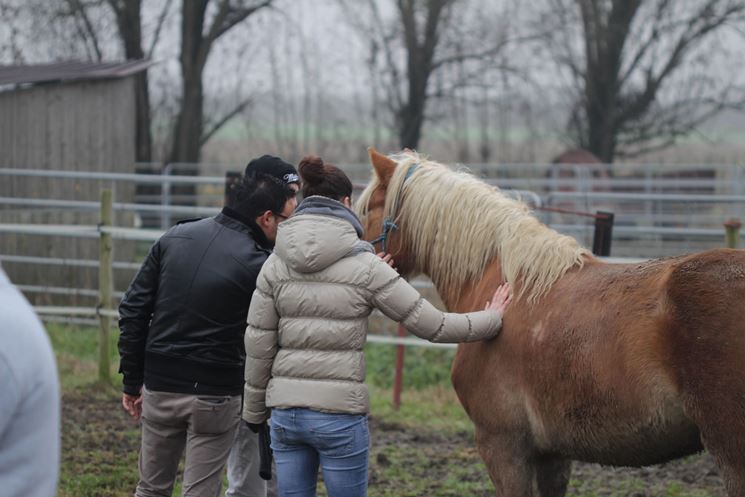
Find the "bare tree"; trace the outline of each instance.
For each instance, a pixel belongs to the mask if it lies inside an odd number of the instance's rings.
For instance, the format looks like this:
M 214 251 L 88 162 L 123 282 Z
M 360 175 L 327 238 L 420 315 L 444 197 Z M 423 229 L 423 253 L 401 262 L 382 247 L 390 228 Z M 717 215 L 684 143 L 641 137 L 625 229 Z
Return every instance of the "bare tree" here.
M 483 73 L 486 65 L 494 67 L 498 56 L 512 40 L 507 37 L 508 32 L 498 19 L 493 19 L 487 37 L 475 37 L 463 23 L 459 14 L 469 9 L 479 8 L 479 2 L 459 0 L 395 0 L 395 19 L 389 19 L 384 16 L 378 1 L 368 0 L 362 10 L 359 1 L 339 0 L 348 20 L 368 42 L 371 54 L 368 64 L 378 64 L 370 72 L 377 75 L 377 83 L 384 93 L 384 99 L 393 118 L 400 147 L 417 148 L 422 135 L 422 128 L 427 112 L 428 100 L 432 98 L 450 98 L 458 87 L 468 84 L 474 73 Z M 432 84 L 434 75 L 443 71 L 456 77 L 438 77 L 442 83 L 436 87 Z M 454 64 L 462 64 L 459 71 L 445 71 Z
M 212 48 L 217 40 L 252 15 L 264 8 L 270 6 L 273 0 L 263 0 L 258 2 L 221 0 L 183 0 L 182 8 L 180 64 L 181 68 L 182 92 L 180 110 L 177 117 L 170 160 L 174 162 L 198 162 L 202 145 L 217 129 L 212 129 L 205 136 L 204 123 L 204 99 L 203 72 Z M 235 110 L 229 113 L 236 116 L 251 102 L 247 99 L 237 105 Z M 214 4 L 215 13 L 209 21 L 207 11 L 210 4 Z M 224 124 L 228 120 L 219 118 L 214 122 Z
M 442 26 L 447 23 L 448 11 L 455 0 L 429 0 L 425 2 L 413 0 L 398 0 L 397 4 L 407 53 L 406 68 L 407 80 L 406 97 L 399 96 L 397 108 L 395 113 L 401 147 L 417 148 L 420 138 L 426 105 L 426 101 L 429 78 L 441 61 L 435 61 L 435 56 Z
M 389 108 L 393 114 L 400 147 L 417 148 L 420 140 L 427 102 L 428 88 L 432 72 L 443 63 L 435 61 L 441 29 L 446 26 L 451 7 L 455 0 L 397 0 L 396 4 L 398 20 L 398 24 L 390 27 L 388 32 L 376 33 L 383 54 L 388 76 L 385 88 Z M 396 62 L 396 50 L 395 41 L 402 41 L 405 52 L 405 69 L 401 69 Z M 381 29 L 385 29 L 379 9 L 375 1 L 369 2 L 375 25 Z
M 107 3 L 115 14 L 118 31 L 126 60 L 138 60 L 151 57 L 159 40 L 162 27 L 170 10 L 171 0 L 166 0 L 158 16 L 156 24 L 147 53 L 143 47 L 142 18 L 142 0 L 107 0 Z M 136 121 L 137 125 L 136 144 L 136 160 L 140 162 L 150 162 L 152 158 L 152 145 L 150 101 L 147 72 L 143 71 L 137 75 L 136 92 Z M 79 5 L 82 0 L 66 0 Z M 86 10 L 82 9 L 84 15 Z
M 547 37 L 549 52 L 557 63 L 568 70 L 575 96 L 569 126 L 575 144 L 592 152 L 604 161 L 611 163 L 616 156 L 633 156 L 668 146 L 728 106 L 739 102 L 733 84 L 713 68 L 714 53 L 724 53 L 726 43 L 721 37 L 727 27 L 743 21 L 745 1 L 737 0 L 549 0 L 547 14 L 540 20 L 544 25 L 554 20 L 553 35 Z

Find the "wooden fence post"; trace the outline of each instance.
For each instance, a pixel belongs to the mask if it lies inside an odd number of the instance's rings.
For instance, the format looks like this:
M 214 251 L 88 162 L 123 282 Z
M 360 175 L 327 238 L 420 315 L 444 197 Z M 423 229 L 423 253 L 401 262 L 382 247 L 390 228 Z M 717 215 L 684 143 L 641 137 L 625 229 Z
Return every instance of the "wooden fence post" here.
M 732 218 L 724 223 L 725 231 L 725 240 L 727 248 L 737 248 L 739 244 L 741 222 L 737 219 Z
M 113 290 L 113 244 L 111 234 L 100 231 L 98 276 L 99 282 L 99 298 L 98 307 L 99 311 L 107 311 L 112 309 L 111 303 Z M 99 383 L 110 383 L 110 349 L 109 345 L 110 327 L 110 317 L 104 313 L 99 313 L 100 326 L 99 343 Z M 99 227 L 109 227 L 113 226 L 112 192 L 109 188 L 101 190 L 100 222 Z
M 595 219 L 595 227 L 593 241 L 593 247 L 592 251 L 594 255 L 603 256 L 610 256 L 612 240 L 612 232 L 614 221 L 614 213 L 609 212 L 597 211 Z

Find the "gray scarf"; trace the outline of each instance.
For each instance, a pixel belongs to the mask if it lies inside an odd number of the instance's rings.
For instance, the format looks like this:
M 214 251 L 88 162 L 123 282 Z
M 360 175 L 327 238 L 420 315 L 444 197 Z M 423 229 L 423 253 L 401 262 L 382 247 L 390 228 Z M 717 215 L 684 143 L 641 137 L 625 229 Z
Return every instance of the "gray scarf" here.
M 311 196 L 304 199 L 298 206 L 293 214 L 293 217 L 305 214 L 309 214 L 322 215 L 334 217 L 348 221 L 354 228 L 359 237 L 363 236 L 364 231 L 360 221 L 353 211 L 340 202 L 324 196 Z M 351 256 L 359 253 L 366 252 L 375 253 L 372 244 L 361 239 L 350 252 L 347 256 Z

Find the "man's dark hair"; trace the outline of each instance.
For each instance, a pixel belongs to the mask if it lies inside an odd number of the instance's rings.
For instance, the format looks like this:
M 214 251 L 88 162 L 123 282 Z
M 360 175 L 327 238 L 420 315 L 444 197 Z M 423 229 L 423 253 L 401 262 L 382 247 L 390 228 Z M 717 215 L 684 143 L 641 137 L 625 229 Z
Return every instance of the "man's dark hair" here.
M 295 196 L 295 192 L 281 180 L 269 174 L 257 174 L 244 177 L 235 190 L 235 202 L 232 208 L 246 218 L 253 220 L 265 212 L 270 211 L 277 214 L 281 213 L 287 200 Z

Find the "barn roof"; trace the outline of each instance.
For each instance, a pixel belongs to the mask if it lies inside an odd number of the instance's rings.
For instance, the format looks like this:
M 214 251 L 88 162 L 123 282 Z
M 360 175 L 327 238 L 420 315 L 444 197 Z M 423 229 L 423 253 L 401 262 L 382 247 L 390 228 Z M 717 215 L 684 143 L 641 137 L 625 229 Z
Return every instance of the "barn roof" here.
M 59 82 L 89 80 L 115 79 L 129 76 L 145 70 L 152 62 L 147 59 L 113 63 L 71 62 L 61 62 L 46 64 L 0 66 L 0 85 L 25 84 Z

